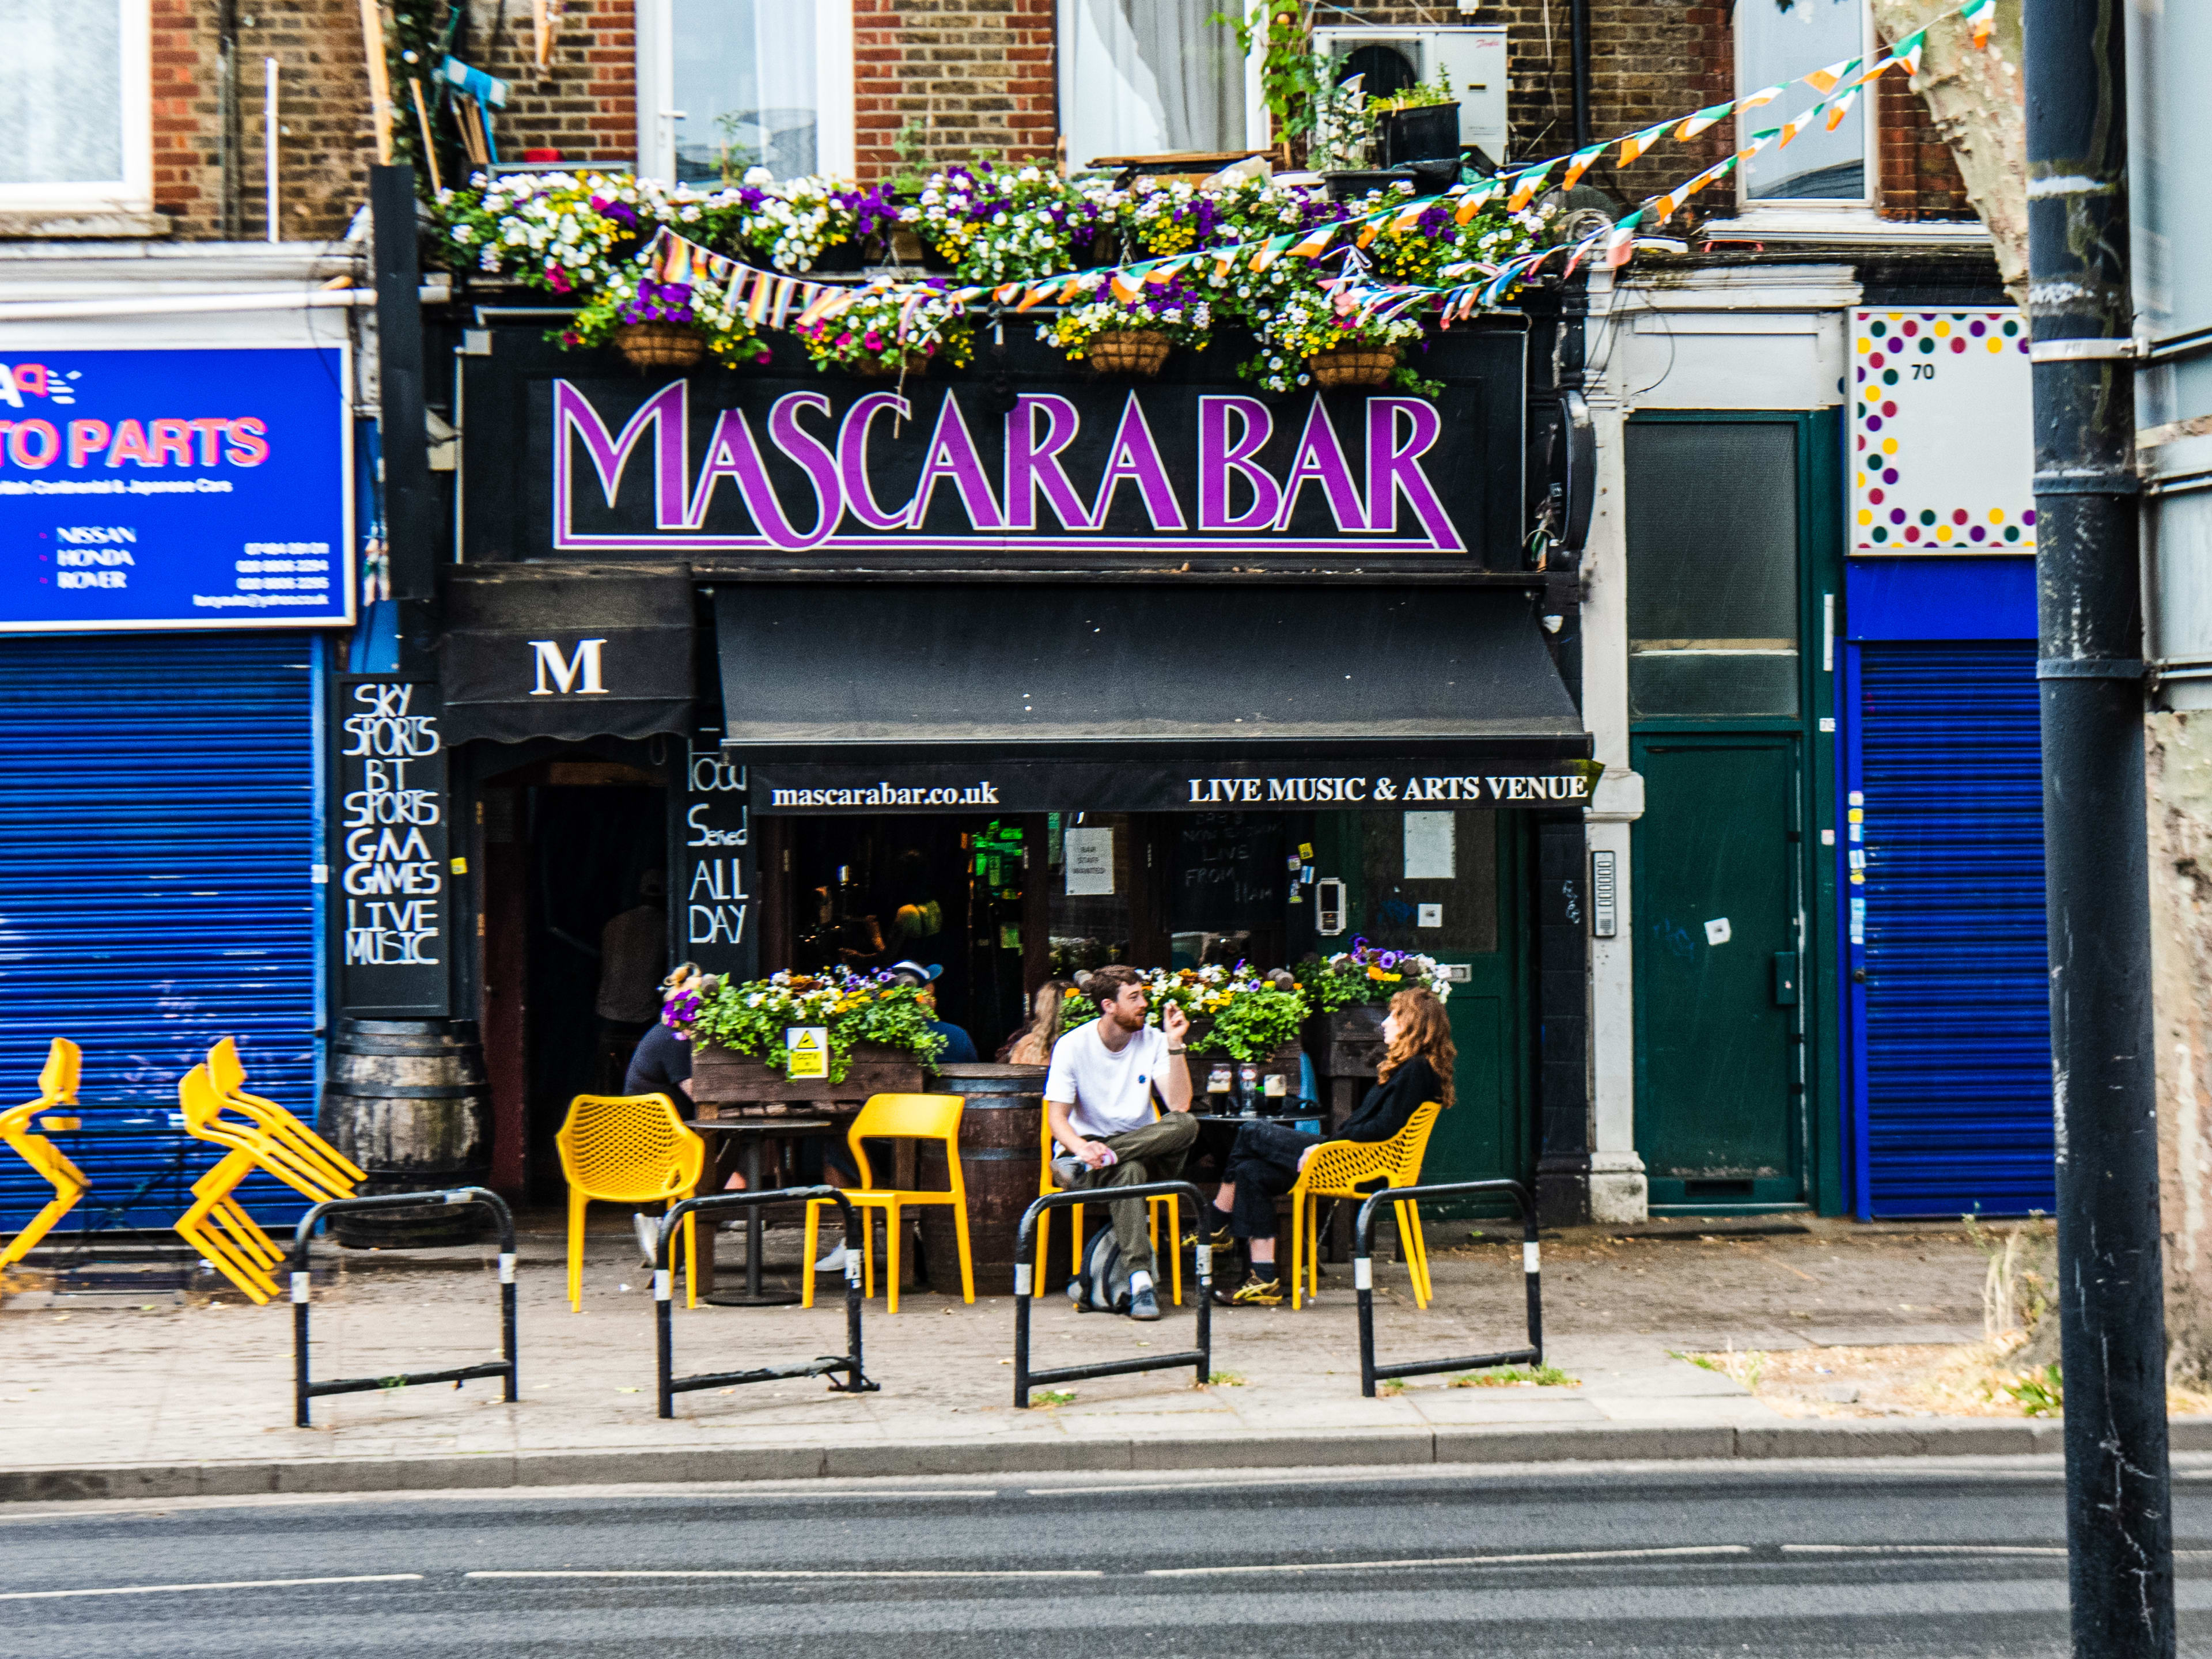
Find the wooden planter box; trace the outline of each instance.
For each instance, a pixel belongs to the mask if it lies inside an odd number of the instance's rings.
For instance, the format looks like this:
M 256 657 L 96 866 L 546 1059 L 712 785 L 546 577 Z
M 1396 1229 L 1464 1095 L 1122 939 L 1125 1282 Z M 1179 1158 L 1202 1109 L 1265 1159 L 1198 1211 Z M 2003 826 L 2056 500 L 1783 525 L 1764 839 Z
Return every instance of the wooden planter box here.
M 1312 1058 L 1318 1078 L 1374 1079 L 1385 1048 L 1381 1027 L 1389 1008 L 1383 1004 L 1365 1004 L 1317 1016 L 1307 1021 L 1303 1032 L 1304 1049 Z
M 926 1075 L 921 1063 L 902 1051 L 870 1043 L 857 1046 L 846 1077 L 841 1083 L 822 1079 L 793 1080 L 760 1060 L 705 1042 L 695 1044 L 693 1056 L 693 1099 L 700 1117 L 711 1122 L 725 1116 L 784 1115 L 793 1104 L 863 1101 L 876 1092 L 923 1092 Z

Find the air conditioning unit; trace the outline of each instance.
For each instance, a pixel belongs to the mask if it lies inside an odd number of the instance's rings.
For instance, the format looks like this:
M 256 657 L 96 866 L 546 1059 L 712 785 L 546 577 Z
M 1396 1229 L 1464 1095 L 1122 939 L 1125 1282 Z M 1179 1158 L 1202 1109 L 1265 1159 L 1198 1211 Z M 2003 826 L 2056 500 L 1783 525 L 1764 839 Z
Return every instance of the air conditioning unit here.
M 1382 94 L 1446 76 L 1460 106 L 1460 143 L 1478 147 L 1494 162 L 1507 159 L 1508 30 L 1500 26 L 1409 28 L 1379 27 L 1322 27 L 1314 30 L 1315 47 L 1332 63 L 1337 82 L 1364 73 L 1365 88 L 1372 94 Z

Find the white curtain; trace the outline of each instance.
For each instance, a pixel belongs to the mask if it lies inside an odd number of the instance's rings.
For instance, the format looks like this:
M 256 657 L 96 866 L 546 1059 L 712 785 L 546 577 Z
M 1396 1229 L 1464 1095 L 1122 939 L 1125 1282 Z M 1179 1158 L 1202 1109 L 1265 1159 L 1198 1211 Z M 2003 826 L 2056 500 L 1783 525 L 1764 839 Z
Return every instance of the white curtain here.
M 1231 30 L 1206 20 L 1225 8 L 1224 0 L 1060 0 L 1059 26 L 1061 118 L 1071 162 L 1080 167 L 1099 156 L 1238 149 L 1245 139 L 1244 70 Z
M 94 183 L 121 180 L 124 172 L 121 87 L 122 33 L 119 0 L 0 0 L 0 185 Z
M 1861 54 L 1865 48 L 1865 0 L 1739 0 L 1735 15 L 1739 40 L 1740 91 L 1747 94 Z M 1865 193 L 1866 122 L 1875 89 L 1869 85 L 1833 133 L 1825 130 L 1825 115 L 1783 149 L 1771 145 L 1746 164 L 1748 197 L 1756 199 L 1860 199 Z M 1780 126 L 1819 100 L 1820 94 L 1798 79 L 1777 101 L 1747 112 L 1741 120 L 1744 143 L 1753 131 Z

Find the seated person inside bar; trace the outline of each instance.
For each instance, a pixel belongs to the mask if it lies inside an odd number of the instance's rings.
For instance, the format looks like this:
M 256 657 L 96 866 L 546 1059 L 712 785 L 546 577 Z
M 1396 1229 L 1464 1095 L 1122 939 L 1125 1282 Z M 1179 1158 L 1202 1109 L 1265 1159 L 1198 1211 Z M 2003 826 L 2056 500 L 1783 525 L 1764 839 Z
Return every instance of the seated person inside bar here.
M 1276 1269 L 1276 1200 L 1291 1190 L 1312 1156 L 1327 1141 L 1278 1123 L 1256 1120 L 1238 1128 L 1206 1231 L 1185 1242 L 1224 1247 L 1237 1237 L 1246 1241 L 1249 1265 L 1246 1281 L 1232 1291 L 1217 1285 L 1214 1299 L 1224 1305 L 1278 1306 L 1285 1296 Z M 1329 1140 L 1379 1143 L 1397 1134 L 1421 1104 L 1434 1100 L 1448 1109 L 1453 1103 L 1454 1044 L 1444 1006 L 1431 990 L 1416 987 L 1396 993 L 1382 1025 L 1386 1054 L 1377 1067 L 1378 1084 Z
M 962 1027 L 937 1018 L 933 982 L 945 971 L 940 964 L 924 964 L 908 958 L 892 964 L 890 970 L 896 983 L 920 988 L 921 1000 L 932 1013 L 931 1029 L 946 1040 L 945 1048 L 937 1057 L 937 1064 L 973 1064 L 979 1058 L 972 1036 Z
M 1052 1139 L 1068 1154 L 1053 1159 L 1053 1170 L 1063 1188 L 1108 1188 L 1178 1179 L 1199 1127 L 1188 1115 L 1192 1087 L 1184 1054 L 1189 1021 L 1179 1006 L 1167 1006 L 1158 1028 L 1146 1026 L 1148 999 L 1133 969 L 1111 964 L 1095 970 L 1083 987 L 1086 997 L 1099 1008 L 1097 1018 L 1064 1035 L 1053 1048 L 1044 1093 Z M 1127 1275 L 1133 1320 L 1160 1319 L 1146 1201 L 1127 1199 L 1110 1205 L 1112 1223 Z M 1168 1110 L 1156 1120 L 1153 1102 L 1156 1095 Z

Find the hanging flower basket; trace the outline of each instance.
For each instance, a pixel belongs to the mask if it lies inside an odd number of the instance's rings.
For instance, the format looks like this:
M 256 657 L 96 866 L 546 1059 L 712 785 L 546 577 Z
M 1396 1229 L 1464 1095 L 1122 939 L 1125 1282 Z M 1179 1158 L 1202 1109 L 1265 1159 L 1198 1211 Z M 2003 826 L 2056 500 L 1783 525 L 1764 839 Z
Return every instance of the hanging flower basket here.
M 1165 333 L 1152 330 L 1116 330 L 1099 334 L 1091 343 L 1085 357 L 1093 372 L 1102 374 L 1123 374 L 1148 379 L 1157 376 L 1167 358 L 1172 343 Z
M 1389 384 L 1401 356 L 1397 347 L 1358 345 L 1337 348 L 1312 356 L 1305 361 L 1316 384 L 1324 388 L 1382 386 Z
M 863 378 L 893 378 L 903 374 L 911 376 L 919 376 L 926 373 L 929 362 L 929 355 L 918 351 L 910 351 L 901 354 L 889 354 L 852 362 L 848 366 L 851 373 Z
M 687 369 L 697 362 L 705 351 L 706 341 L 693 325 L 683 323 L 641 322 L 623 324 L 616 331 L 614 343 L 627 361 L 641 371 Z

